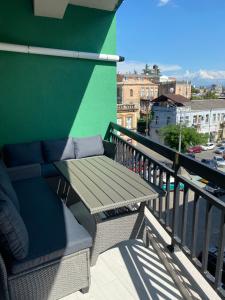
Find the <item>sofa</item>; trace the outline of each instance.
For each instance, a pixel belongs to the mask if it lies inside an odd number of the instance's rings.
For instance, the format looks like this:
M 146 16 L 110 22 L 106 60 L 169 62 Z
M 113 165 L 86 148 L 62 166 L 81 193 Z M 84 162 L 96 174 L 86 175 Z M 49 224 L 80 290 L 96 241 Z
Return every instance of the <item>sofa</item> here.
M 66 138 L 37 141 L 28 143 L 8 144 L 4 145 L 2 152 L 2 156 L 5 163 L 8 168 L 36 164 L 40 164 L 41 168 L 41 173 L 42 177 L 46 178 L 55 177 L 60 175 L 55 167 L 54 168 L 53 162 L 64 160 L 79 158 L 85 156 L 91 156 L 97 153 L 103 154 L 113 159 L 115 158 L 116 148 L 115 144 L 108 141 L 102 139 L 100 135 L 95 136 L 91 137 L 77 139 L 70 137 Z M 76 149 L 76 141 L 83 142 L 82 149 Z M 101 148 L 103 144 L 103 150 Z M 82 155 L 80 154 L 82 151 Z
M 0 160 L 0 295 L 0 299 L 37 300 L 58 299 L 80 290 L 84 293 L 88 291 L 90 283 L 90 249 L 92 245 L 92 238 L 83 226 L 79 224 L 74 216 L 53 190 L 49 187 L 46 178 L 60 176 L 53 164 L 54 161 L 72 159 L 87 156 L 95 155 L 100 152 L 114 159 L 115 153 L 115 145 L 106 141 L 101 141 L 101 137 L 91 137 L 76 144 L 72 138 L 29 143 L 5 145 L 3 149 L 3 160 Z

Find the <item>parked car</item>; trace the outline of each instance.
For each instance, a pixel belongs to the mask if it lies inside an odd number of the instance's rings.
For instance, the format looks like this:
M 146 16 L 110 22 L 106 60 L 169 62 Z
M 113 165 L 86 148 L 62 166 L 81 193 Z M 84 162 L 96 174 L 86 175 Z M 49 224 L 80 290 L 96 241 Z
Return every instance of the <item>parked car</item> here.
M 209 183 L 205 186 L 205 190 L 210 193 L 216 196 L 221 196 L 225 194 L 225 190 L 219 187 L 215 184 L 211 182 L 207 182 Z
M 219 156 L 214 156 L 213 160 L 214 160 L 216 166 L 219 167 L 225 167 L 225 159 L 223 157 Z
M 175 183 L 174 177 L 170 176 L 170 192 L 174 191 L 174 181 Z M 162 189 L 166 191 L 166 175 L 163 179 L 163 184 Z M 179 184 L 179 190 L 182 191 L 184 190 L 184 185 L 181 181 Z
M 197 145 L 199 146 L 194 146 L 187 149 L 187 152 L 190 153 L 201 153 L 202 151 L 202 150 L 201 146 Z
M 221 147 L 216 148 L 215 153 L 219 154 L 223 154 L 225 151 L 225 147 L 223 146 L 219 146 Z
M 204 144 L 206 145 L 201 145 L 202 150 L 204 151 L 209 150 L 213 150 L 215 148 L 215 144 L 210 142 L 208 143 Z
M 208 159 L 201 159 L 201 163 L 202 163 L 212 168 L 216 168 L 216 165 L 214 160 Z
M 213 274 L 211 275 L 215 276 L 216 268 L 217 259 L 218 253 L 218 247 L 210 247 L 208 253 L 208 268 L 207 268 L 210 274 Z M 222 275 L 222 287 L 224 290 L 225 286 L 225 250 L 224 253 L 223 258 Z M 202 261 L 202 252 L 201 252 L 198 257 L 199 260 Z

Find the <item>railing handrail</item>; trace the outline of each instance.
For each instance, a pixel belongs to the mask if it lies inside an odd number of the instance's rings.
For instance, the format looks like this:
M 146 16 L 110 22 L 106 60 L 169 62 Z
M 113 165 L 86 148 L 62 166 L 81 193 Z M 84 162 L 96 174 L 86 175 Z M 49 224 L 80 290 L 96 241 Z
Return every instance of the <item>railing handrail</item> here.
M 175 245 L 179 246 L 183 253 L 188 257 L 201 273 L 210 283 L 220 296 L 225 299 L 224 279 L 223 275 L 224 269 L 225 229 L 225 202 L 200 187 L 193 181 L 180 174 L 181 167 L 193 171 L 202 177 L 214 182 L 218 185 L 224 186 L 225 175 L 221 172 L 216 171 L 189 157 L 165 146 L 152 141 L 115 123 L 111 123 L 108 129 L 108 136 L 116 145 L 116 151 L 115 160 L 122 164 L 134 172 L 138 173 L 143 179 L 165 191 L 165 195 L 159 195 L 158 199 L 156 199 L 147 205 L 151 212 L 167 232 L 171 238 L 170 251 L 173 251 Z M 152 157 L 152 155 L 147 153 L 118 135 L 118 131 L 128 137 L 169 159 L 174 163 L 172 168 Z M 214 246 L 218 247 L 215 271 L 211 270 L 209 266 L 209 250 L 212 241 Z M 218 235 L 217 242 L 212 239 L 210 235 L 215 234 L 215 229 L 218 231 Z M 189 191 L 192 191 L 191 198 L 189 196 Z M 204 223 L 199 222 L 200 216 Z M 199 234 L 202 234 L 199 241 Z M 172 190 L 173 194 L 169 195 Z M 171 182 L 172 176 L 174 178 Z M 215 228 L 211 225 L 217 226 Z
M 174 163 L 174 168 L 179 167 L 183 167 L 188 170 L 190 170 L 194 172 L 201 177 L 216 184 L 217 185 L 223 187 L 225 186 L 225 174 L 220 171 L 213 169 L 206 165 L 202 164 L 202 163 L 183 154 L 166 146 L 148 139 L 140 134 L 135 132 L 130 131 L 130 130 L 119 125 L 115 123 L 111 122 L 110 125 L 112 129 L 119 131 L 137 142 L 156 152 L 161 155 L 170 160 Z

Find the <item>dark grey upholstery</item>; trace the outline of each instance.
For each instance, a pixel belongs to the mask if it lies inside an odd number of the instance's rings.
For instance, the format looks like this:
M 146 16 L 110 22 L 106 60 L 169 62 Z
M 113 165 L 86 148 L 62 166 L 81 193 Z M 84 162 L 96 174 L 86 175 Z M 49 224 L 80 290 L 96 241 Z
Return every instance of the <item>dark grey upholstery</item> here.
M 0 189 L 0 245 L 4 255 L 8 258 L 10 255 L 10 259 L 22 260 L 26 257 L 28 253 L 29 243 L 28 234 L 26 228 L 22 219 L 16 208 L 6 194 L 4 194 Z
M 51 190 L 43 178 L 35 178 L 22 181 L 15 182 L 14 187 L 20 201 L 21 215 L 27 227 L 30 238 L 30 246 L 28 255 L 22 262 L 14 261 L 10 267 L 12 273 L 16 274 L 42 264 L 59 258 L 92 246 L 92 239 L 85 229 L 78 223 L 70 211 L 56 195 Z
M 34 142 L 30 143 L 10 144 L 5 145 L 3 149 L 4 160 L 5 160 L 7 167 L 12 167 L 31 164 L 42 163 L 44 162 L 42 154 L 41 143 L 39 142 Z
M 57 161 L 69 159 L 74 159 L 75 157 L 74 146 L 73 139 L 71 138 L 64 138 L 66 139 L 62 139 L 52 140 L 42 141 L 42 146 L 44 158 L 46 163 L 51 163 Z
M 78 138 L 74 139 L 75 156 L 79 159 L 80 158 L 92 156 L 103 155 L 104 153 L 104 149 L 102 139 L 100 135 L 95 136 L 82 138 Z
M 9 176 L 7 172 L 7 169 L 1 159 L 0 161 L 0 190 L 4 192 L 4 194 L 6 194 L 13 203 L 19 212 L 20 209 L 19 204 L 19 202 L 17 196 L 15 192 L 11 183 L 10 177 Z
M 54 177 L 60 176 L 60 174 L 53 164 L 49 163 L 51 164 L 42 164 L 41 167 L 41 176 L 45 178 Z
M 20 166 L 15 167 L 7 168 L 7 172 L 11 180 L 11 181 L 15 181 L 27 179 L 41 176 L 41 165 L 39 164 L 32 164 L 28 165 Z

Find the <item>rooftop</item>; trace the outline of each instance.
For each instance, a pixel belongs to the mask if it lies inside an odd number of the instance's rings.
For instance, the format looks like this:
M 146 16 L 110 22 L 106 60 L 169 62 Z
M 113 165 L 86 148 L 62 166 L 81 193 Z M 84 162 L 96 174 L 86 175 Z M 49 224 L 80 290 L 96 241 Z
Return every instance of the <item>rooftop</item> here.
M 175 94 L 164 94 L 153 100 L 154 103 L 161 102 L 171 102 L 176 105 L 181 106 L 182 106 L 186 105 L 190 103 L 190 100 L 185 97 L 181 95 Z
M 198 111 L 199 110 L 203 110 L 220 109 L 225 109 L 225 100 L 223 99 L 204 99 L 202 100 L 191 100 L 191 109 L 194 110 Z

